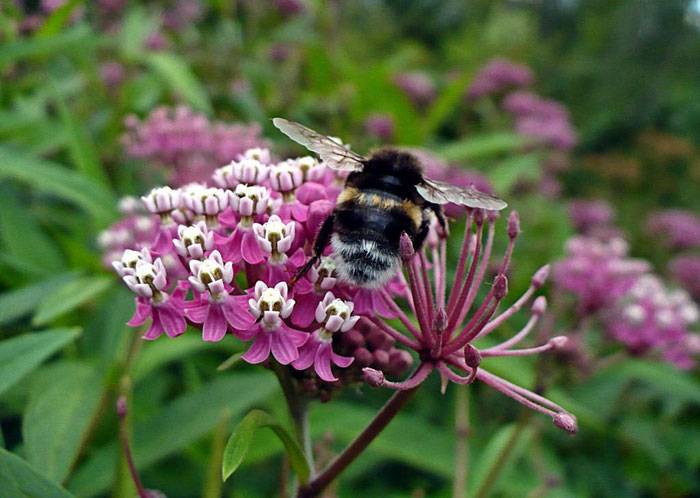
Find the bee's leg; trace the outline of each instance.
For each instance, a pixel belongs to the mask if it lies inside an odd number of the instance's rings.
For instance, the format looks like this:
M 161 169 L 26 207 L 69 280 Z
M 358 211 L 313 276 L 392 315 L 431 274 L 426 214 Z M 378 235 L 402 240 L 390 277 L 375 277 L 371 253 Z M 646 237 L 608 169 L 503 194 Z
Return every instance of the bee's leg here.
M 333 231 L 334 219 L 334 215 L 330 214 L 323 222 L 315 239 L 313 249 L 313 256 L 305 263 L 303 267 L 298 270 L 291 280 L 291 285 L 293 285 L 309 271 L 320 258 L 325 248 L 330 241 Z
M 442 237 L 447 237 L 449 233 L 447 223 L 442 206 L 438 204 L 432 203 L 426 203 L 426 207 L 432 211 L 436 217 L 436 218 L 441 229 L 441 233 L 439 235 Z
M 426 239 L 429 232 L 430 226 L 430 220 L 428 217 L 424 217 L 418 230 L 412 238 L 413 247 L 415 251 L 419 251 Z

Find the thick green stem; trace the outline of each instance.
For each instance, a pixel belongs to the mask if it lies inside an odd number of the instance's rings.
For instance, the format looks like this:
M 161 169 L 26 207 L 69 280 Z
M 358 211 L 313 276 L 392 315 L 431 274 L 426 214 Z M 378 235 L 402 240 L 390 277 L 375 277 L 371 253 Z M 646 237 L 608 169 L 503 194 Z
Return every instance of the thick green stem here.
M 308 412 L 308 400 L 301 396 L 296 387 L 287 367 L 275 363 L 273 367 L 282 388 L 298 442 L 302 447 L 310 467 L 312 478 L 314 471 L 314 463 L 312 442 L 309 429 Z
M 225 409 L 222 413 L 221 417 L 214 431 L 208 468 L 202 492 L 202 498 L 220 498 L 222 495 L 222 484 L 221 471 L 224 451 L 227 439 L 230 431 L 231 421 L 231 414 L 229 409 Z

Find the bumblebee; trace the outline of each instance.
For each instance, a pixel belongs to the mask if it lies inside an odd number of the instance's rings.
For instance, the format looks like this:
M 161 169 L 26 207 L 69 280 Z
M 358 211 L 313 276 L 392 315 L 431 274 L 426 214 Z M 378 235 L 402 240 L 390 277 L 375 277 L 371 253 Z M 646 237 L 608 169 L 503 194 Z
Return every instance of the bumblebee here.
M 318 261 L 328 244 L 333 247 L 333 257 L 340 280 L 359 287 L 378 288 L 386 284 L 400 269 L 399 243 L 403 231 L 408 235 L 416 251 L 420 250 L 430 230 L 431 216 L 435 215 L 442 230 L 446 233 L 446 224 L 442 209 L 442 204 L 455 203 L 469 207 L 490 210 L 501 210 L 507 205 L 504 201 L 470 187 L 464 188 L 426 178 L 419 161 L 413 154 L 393 148 L 381 148 L 365 158 L 331 138 L 318 133 L 300 124 L 280 118 L 273 118 L 273 124 L 288 137 L 319 155 L 322 161 L 331 169 L 350 172 L 331 215 L 322 223 L 314 243 L 312 256 L 293 278 L 294 283 Z

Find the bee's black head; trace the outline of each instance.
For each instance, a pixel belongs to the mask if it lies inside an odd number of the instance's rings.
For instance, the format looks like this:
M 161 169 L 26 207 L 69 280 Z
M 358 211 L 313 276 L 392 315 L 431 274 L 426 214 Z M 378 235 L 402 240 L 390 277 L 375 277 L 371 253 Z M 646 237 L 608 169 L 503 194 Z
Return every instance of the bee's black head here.
M 422 178 L 422 169 L 418 160 L 413 154 L 393 148 L 382 148 L 372 153 L 365 164 L 364 172 L 371 175 L 394 176 L 400 178 L 403 185 L 415 185 L 421 182 Z

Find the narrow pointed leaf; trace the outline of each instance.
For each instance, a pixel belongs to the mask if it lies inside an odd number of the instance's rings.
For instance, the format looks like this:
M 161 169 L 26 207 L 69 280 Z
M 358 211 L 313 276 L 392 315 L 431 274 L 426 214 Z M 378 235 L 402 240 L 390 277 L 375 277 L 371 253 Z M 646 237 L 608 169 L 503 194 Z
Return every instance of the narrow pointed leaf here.
M 16 455 L 4 449 L 0 449 L 0 495 L 4 498 L 70 498 L 74 496 L 61 487 L 53 483 L 42 476 L 26 462 Z
M 101 375 L 96 367 L 83 363 L 63 363 L 49 366 L 48 378 L 43 382 L 36 382 L 32 387 L 29 394 L 29 402 L 24 414 L 22 428 L 27 460 L 46 477 L 55 482 L 64 481 L 79 452 L 80 445 L 98 407 L 102 391 Z
M 0 342 L 0 394 L 11 387 L 39 365 L 50 356 L 78 337 L 81 329 L 75 328 L 64 328 L 26 334 L 11 338 Z
M 251 410 L 241 421 L 227 442 L 224 452 L 222 475 L 224 480 L 228 479 L 238 468 L 244 460 L 250 448 L 255 432 L 260 428 L 266 427 L 272 430 L 284 445 L 291 466 L 295 471 L 300 482 L 304 485 L 308 480 L 310 471 L 309 465 L 299 444 L 275 419 L 265 412 L 258 410 Z
M 36 314 L 31 323 L 36 326 L 46 325 L 56 318 L 74 310 L 85 303 L 93 299 L 105 291 L 113 284 L 113 280 L 109 277 L 103 276 L 97 277 L 79 277 L 65 284 L 44 299 L 38 307 Z

